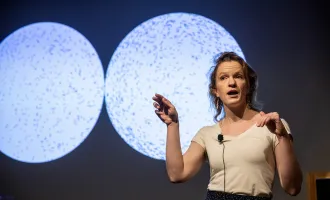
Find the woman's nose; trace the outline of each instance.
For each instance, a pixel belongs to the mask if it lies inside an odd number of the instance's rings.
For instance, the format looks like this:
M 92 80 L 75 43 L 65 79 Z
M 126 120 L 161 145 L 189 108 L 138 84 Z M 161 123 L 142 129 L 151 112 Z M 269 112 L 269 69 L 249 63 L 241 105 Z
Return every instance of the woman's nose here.
M 236 83 L 234 78 L 230 77 L 228 81 L 228 85 L 232 87 L 237 85 L 236 84 Z

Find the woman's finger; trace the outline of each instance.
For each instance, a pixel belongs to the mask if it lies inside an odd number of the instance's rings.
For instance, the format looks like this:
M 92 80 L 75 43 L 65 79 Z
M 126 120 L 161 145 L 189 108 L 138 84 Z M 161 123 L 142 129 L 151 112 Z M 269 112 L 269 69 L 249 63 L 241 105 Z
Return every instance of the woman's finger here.
M 257 125 L 259 127 L 260 127 L 262 122 L 264 118 L 265 117 L 262 117 L 258 120 Z
M 158 115 L 164 115 L 166 113 L 164 111 L 156 110 L 155 109 L 155 113 Z
M 165 121 L 163 120 L 167 120 L 167 121 L 172 119 L 167 115 L 164 113 L 166 112 L 155 110 L 156 115 L 162 120 Z
M 264 119 L 264 116 L 263 116 L 259 118 L 256 124 L 258 127 L 259 127 Z
M 265 124 L 265 122 L 268 117 L 268 115 L 264 115 L 261 120 L 259 124 L 260 127 L 263 127 Z
M 156 102 L 154 102 L 153 105 L 156 109 L 159 109 L 160 107 L 160 105 Z
M 264 122 L 264 125 L 266 125 L 272 120 L 271 116 L 268 116 Z
M 163 115 L 164 114 L 162 114 L 157 110 L 155 110 L 156 115 L 158 116 L 160 120 L 164 121 L 164 120 L 163 117 L 164 119 Z
M 154 96 L 154 97 L 151 98 L 158 103 L 162 103 L 162 99 Z
M 156 97 L 160 99 L 166 98 L 164 96 L 157 93 L 156 92 L 155 97 Z
M 162 109 L 164 105 L 165 104 L 161 101 L 163 100 L 157 97 L 153 97 L 151 98 L 155 101 L 153 104 L 155 108 L 160 109 Z M 159 107 L 155 107 L 155 103 L 154 105 L 155 102 L 158 104 Z
M 167 99 L 165 98 L 163 98 L 162 101 L 168 108 L 174 108 L 173 104 Z

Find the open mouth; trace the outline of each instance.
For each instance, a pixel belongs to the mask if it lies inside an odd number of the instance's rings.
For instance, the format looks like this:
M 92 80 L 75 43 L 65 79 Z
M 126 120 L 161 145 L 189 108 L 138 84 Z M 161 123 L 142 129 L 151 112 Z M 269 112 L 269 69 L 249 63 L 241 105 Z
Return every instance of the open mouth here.
M 234 90 L 232 90 L 228 92 L 227 95 L 232 96 L 234 96 L 238 95 L 238 91 Z

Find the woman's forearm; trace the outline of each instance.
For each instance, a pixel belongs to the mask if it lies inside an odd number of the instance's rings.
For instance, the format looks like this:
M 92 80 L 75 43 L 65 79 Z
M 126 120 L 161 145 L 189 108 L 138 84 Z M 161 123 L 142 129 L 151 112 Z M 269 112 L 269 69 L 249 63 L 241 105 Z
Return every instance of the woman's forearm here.
M 167 126 L 167 132 L 166 153 L 166 163 L 167 173 L 171 181 L 172 182 L 176 182 L 180 181 L 181 175 L 183 172 L 184 166 L 183 157 L 181 149 L 180 139 L 179 128 L 179 123 L 174 122 Z
M 302 179 L 303 179 L 301 170 L 298 162 L 296 157 L 294 153 L 293 146 L 292 142 L 288 136 L 278 136 L 279 142 L 279 143 L 276 148 L 276 160 L 278 164 L 278 170 L 281 182 L 282 187 L 291 195 L 298 195 L 301 189 Z

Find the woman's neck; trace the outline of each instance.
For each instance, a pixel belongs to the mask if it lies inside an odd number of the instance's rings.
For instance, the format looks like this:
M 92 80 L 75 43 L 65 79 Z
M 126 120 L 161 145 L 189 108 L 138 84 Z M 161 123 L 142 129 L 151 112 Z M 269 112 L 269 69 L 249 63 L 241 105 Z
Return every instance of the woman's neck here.
M 243 105 L 243 106 L 235 108 L 232 108 L 224 107 L 225 111 L 225 120 L 229 122 L 230 123 L 236 122 L 244 120 L 248 120 L 251 119 L 252 116 L 250 115 L 254 112 L 250 112 L 252 111 L 247 105 Z

